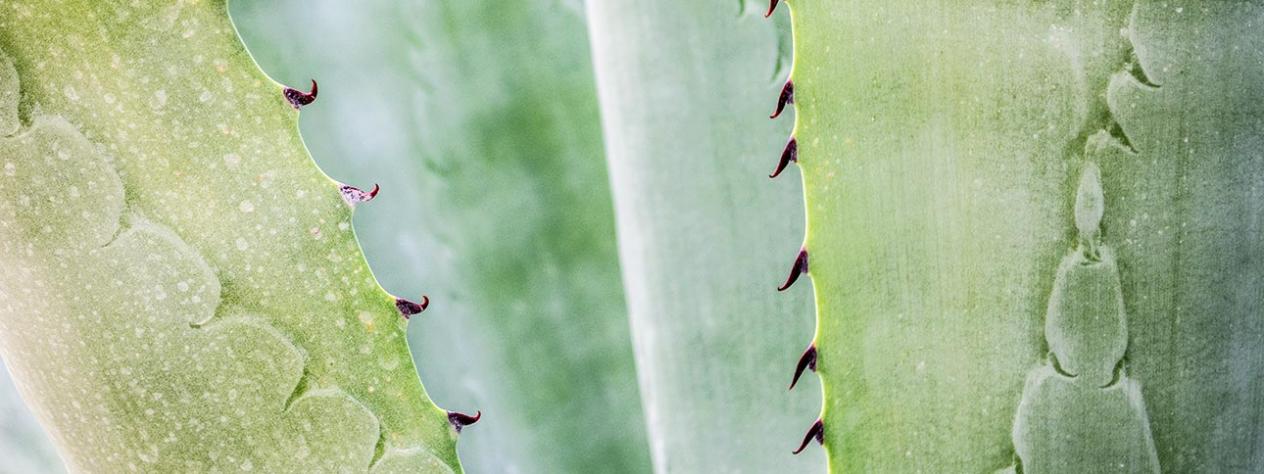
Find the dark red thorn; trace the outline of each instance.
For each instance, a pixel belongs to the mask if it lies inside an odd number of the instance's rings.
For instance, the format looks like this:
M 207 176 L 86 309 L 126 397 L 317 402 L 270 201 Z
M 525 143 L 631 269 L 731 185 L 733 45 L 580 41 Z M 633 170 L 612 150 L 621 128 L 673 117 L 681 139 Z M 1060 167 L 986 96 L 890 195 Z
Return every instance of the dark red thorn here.
M 306 93 L 286 86 L 283 91 L 284 96 L 287 100 L 295 109 L 299 109 L 303 106 L 310 104 L 316 100 L 318 92 L 317 82 L 313 79 L 311 83 L 310 91 Z
M 774 172 L 769 175 L 769 178 L 776 178 L 787 167 L 790 162 L 797 162 L 797 138 L 791 137 L 787 143 L 782 153 L 778 164 Z
M 818 418 L 805 435 L 799 448 L 791 452 L 796 455 L 803 451 L 812 439 L 815 439 L 818 445 L 823 445 L 824 438 L 823 425 L 823 421 Z
M 783 111 L 787 104 L 794 104 L 794 89 L 792 80 L 787 80 L 780 93 L 777 105 L 774 113 L 769 116 L 770 119 L 776 119 Z
M 801 249 L 794 263 L 792 270 L 784 284 L 778 288 L 778 291 L 784 291 L 794 284 L 802 273 L 808 272 L 808 254 L 806 249 Z
M 806 368 L 810 368 L 814 372 L 816 371 L 817 351 L 813 343 L 804 351 L 797 364 L 793 378 L 788 390 L 792 390 L 795 386 Z
M 769 9 L 765 15 L 766 18 L 771 16 L 772 14 L 775 10 L 778 5 L 778 0 L 771 0 Z
M 371 191 L 366 192 L 354 186 L 348 185 L 341 185 L 340 192 L 344 200 L 349 205 L 354 206 L 359 203 L 370 201 L 375 198 L 380 190 L 380 186 L 376 184 Z
M 481 419 L 481 410 L 473 416 L 458 412 L 450 411 L 447 412 L 449 422 L 459 434 L 465 426 L 474 424 Z
M 411 316 L 425 311 L 429 304 L 429 300 L 427 296 L 423 295 L 421 304 L 402 298 L 395 298 L 397 309 L 406 320 L 411 318 Z

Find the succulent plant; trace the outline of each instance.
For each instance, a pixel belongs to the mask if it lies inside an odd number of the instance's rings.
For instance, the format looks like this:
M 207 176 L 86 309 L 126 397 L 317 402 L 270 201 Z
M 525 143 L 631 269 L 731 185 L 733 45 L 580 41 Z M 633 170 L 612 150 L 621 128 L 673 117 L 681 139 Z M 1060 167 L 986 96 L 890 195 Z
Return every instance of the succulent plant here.
M 1065 1 L 569 0 L 255 1 L 233 6 L 248 54 L 220 2 L 177 1 L 166 6 L 111 2 L 15 0 L 0 4 L 0 352 L 71 472 L 177 471 L 506 472 L 1260 472 L 1264 466 L 1264 64 L 1264 4 L 1254 1 L 1069 0 Z M 22 409 L 6 410 L 0 443 L 29 443 Z M 12 457 L 1 444 L 0 471 L 39 469 L 45 456 Z M 343 184 L 317 170 L 297 133 L 299 108 L 316 160 Z M 487 413 L 457 461 L 456 435 Z M 438 400 L 466 412 L 435 407 L 417 378 L 418 367 Z M 249 53 L 282 83 L 264 77 Z
M 303 110 L 300 129 L 318 164 L 333 176 L 356 183 L 382 183 L 382 195 L 355 215 L 355 226 L 369 263 L 384 286 L 398 295 L 427 292 L 434 300 L 425 322 L 410 330 L 410 344 L 429 393 L 441 406 L 485 413 L 477 428 L 463 433 L 459 452 L 469 472 L 645 472 L 649 464 L 614 235 L 614 223 L 582 9 L 576 4 L 551 0 L 357 1 L 294 1 L 234 2 L 230 7 L 245 44 L 266 72 L 284 83 L 303 84 L 316 76 L 323 90 L 320 102 Z M 278 24 L 273 19 L 288 15 L 291 20 Z
M 794 458 L 789 447 L 812 419 L 820 400 L 804 394 L 787 395 L 786 360 L 793 361 L 811 336 L 809 293 L 799 286 L 780 294 L 774 289 L 786 257 L 799 249 L 803 229 L 800 190 L 795 183 L 768 183 L 767 155 L 784 143 L 789 124 L 768 120 L 766 96 L 777 93 L 790 62 L 789 30 L 764 20 L 758 4 L 726 1 L 610 0 L 588 3 L 588 15 L 619 234 L 624 279 L 653 462 L 656 472 L 820 472 L 825 465 L 817 452 Z M 644 49 L 642 43 L 653 40 L 656 48 Z
M 279 87 L 261 73 L 238 40 L 223 2 L 179 3 L 165 6 L 82 1 L 51 8 L 38 2 L 5 2 L 0 19 L 0 132 L 0 157 L 5 175 L 0 178 L 0 284 L 5 294 L 0 312 L 0 350 L 23 395 L 51 435 L 71 471 L 310 471 L 333 469 L 388 472 L 461 470 L 453 446 L 461 420 L 432 405 L 418 379 L 403 334 L 411 302 L 390 296 L 375 283 L 349 227 L 353 207 L 366 195 L 327 178 L 310 160 L 298 136 L 295 111 Z
M 1264 12 L 1258 3 L 1113 1 L 1039 2 L 821 2 L 791 0 L 796 53 L 793 80 L 798 165 L 803 172 L 812 281 L 817 293 L 818 325 L 813 362 L 824 385 L 823 430 L 814 435 L 827 447 L 831 471 L 983 472 L 1013 466 L 1024 472 L 1243 472 L 1261 470 L 1264 406 L 1257 402 L 1264 384 L 1260 342 L 1264 340 L 1264 233 L 1260 184 L 1264 179 L 1260 21 Z

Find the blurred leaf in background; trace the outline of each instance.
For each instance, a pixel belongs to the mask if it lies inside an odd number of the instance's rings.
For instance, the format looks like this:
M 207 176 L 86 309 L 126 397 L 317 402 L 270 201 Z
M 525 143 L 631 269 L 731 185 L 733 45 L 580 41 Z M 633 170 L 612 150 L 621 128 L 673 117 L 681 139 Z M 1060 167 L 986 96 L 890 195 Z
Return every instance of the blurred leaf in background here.
M 613 218 L 582 6 L 577 0 L 517 0 L 303 1 L 234 2 L 231 13 L 247 45 L 265 71 L 281 82 L 305 89 L 311 77 L 320 82 L 319 101 L 304 109 L 300 129 L 318 164 L 334 178 L 366 189 L 379 182 L 383 193 L 356 211 L 355 228 L 374 272 L 388 290 L 405 297 L 431 296 L 433 304 L 409 332 L 414 355 L 433 399 L 447 409 L 484 413 L 483 421 L 463 433 L 459 450 L 469 472 L 646 472 L 649 462 L 618 267 Z
M 0 474 L 39 473 L 51 474 L 65 471 L 46 433 L 20 398 L 7 369 L 0 366 Z

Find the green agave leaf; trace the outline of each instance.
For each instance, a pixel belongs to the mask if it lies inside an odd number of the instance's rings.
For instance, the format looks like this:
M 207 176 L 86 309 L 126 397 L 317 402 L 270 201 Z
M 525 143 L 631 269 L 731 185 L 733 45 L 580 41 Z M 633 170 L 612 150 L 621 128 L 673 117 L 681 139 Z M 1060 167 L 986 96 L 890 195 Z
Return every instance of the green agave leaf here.
M 817 292 L 819 362 L 825 391 L 824 434 L 831 470 L 842 472 L 982 472 L 1000 469 L 1029 472 L 1257 472 L 1264 468 L 1264 344 L 1264 100 L 1264 9 L 1256 2 L 1132 1 L 1034 2 L 794 1 L 796 132 L 806 191 L 810 269 Z
M 649 463 L 618 266 L 612 212 L 582 8 L 576 1 L 539 0 L 291 1 L 234 3 L 234 17 L 249 48 L 266 70 L 285 83 L 305 85 L 310 77 L 320 81 L 321 100 L 303 111 L 302 130 L 322 167 L 340 179 L 366 186 L 381 183 L 382 194 L 357 212 L 356 225 L 370 263 L 385 286 L 398 295 L 428 294 L 434 299 L 423 330 L 411 331 L 418 365 L 434 398 L 445 406 L 486 415 L 462 436 L 462 463 L 472 472 L 646 472 Z
M 183 1 L 161 6 L 119 2 L 71 1 L 52 6 L 44 2 L 13 1 L 0 4 L 0 207 L 0 350 L 23 396 L 50 433 L 70 470 L 95 472 L 152 471 L 312 472 L 316 471 L 459 472 L 454 449 L 455 433 L 444 412 L 431 404 L 415 373 L 394 299 L 379 287 L 363 261 L 350 226 L 351 210 L 334 183 L 313 166 L 297 134 L 297 114 L 241 47 L 222 1 Z
M 810 303 L 806 287 L 796 287 L 781 295 L 775 289 L 797 253 L 804 231 L 798 184 L 790 180 L 770 181 L 767 177 L 788 134 L 788 119 L 770 121 L 767 117 L 788 65 L 788 31 L 762 19 L 759 5 L 729 1 L 609 0 L 587 4 L 619 235 L 621 260 L 654 465 L 656 472 L 819 472 L 824 462 L 818 450 L 796 457 L 790 454 L 817 405 L 810 384 L 798 388 L 802 393 L 786 394 L 794 362 L 810 338 Z

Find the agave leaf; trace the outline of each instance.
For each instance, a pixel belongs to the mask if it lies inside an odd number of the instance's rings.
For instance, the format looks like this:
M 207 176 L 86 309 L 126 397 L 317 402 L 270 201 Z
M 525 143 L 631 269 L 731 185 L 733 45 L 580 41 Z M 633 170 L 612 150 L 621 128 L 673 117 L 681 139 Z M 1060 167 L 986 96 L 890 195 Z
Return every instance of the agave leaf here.
M 312 164 L 297 134 L 296 113 L 240 45 L 223 1 L 178 2 L 163 6 L 130 2 L 70 1 L 53 8 L 42 2 L 14 1 L 0 4 L 0 122 L 0 290 L 0 350 L 22 394 L 53 437 L 70 471 L 241 471 L 286 472 L 396 470 L 445 472 L 461 470 L 454 452 L 455 433 L 443 412 L 430 402 L 415 373 L 394 299 L 377 285 L 362 258 L 350 227 L 351 209 L 339 196 L 338 187 Z
M 790 179 L 771 181 L 766 177 L 788 135 L 789 118 L 774 122 L 767 119 L 785 72 L 788 31 L 762 19 L 757 5 L 731 1 L 610 0 L 587 4 L 619 234 L 621 259 L 654 466 L 657 472 L 819 472 L 823 461 L 818 451 L 797 458 L 790 454 L 818 403 L 812 384 L 801 385 L 793 395 L 785 392 L 795 360 L 810 338 L 810 303 L 805 286 L 779 294 L 774 288 L 787 271 L 804 235 L 799 184 Z
M 1254 472 L 1264 469 L 1264 402 L 1264 220 L 1264 193 L 1264 60 L 1263 9 L 1255 2 L 921 2 L 793 0 L 797 133 L 806 192 L 812 277 L 817 290 L 819 361 L 826 399 L 823 415 L 830 467 L 838 472 L 975 472 L 1021 468 L 1021 472 Z
M 460 454 L 471 472 L 645 472 L 649 464 L 615 246 L 613 218 L 582 12 L 577 2 L 549 0 L 295 1 L 234 3 L 234 17 L 247 44 L 266 71 L 286 83 L 305 84 L 312 76 L 321 82 L 321 101 L 303 111 L 302 130 L 316 157 L 331 175 L 366 186 L 380 182 L 383 194 L 356 214 L 356 226 L 370 262 L 386 288 L 399 294 L 429 293 L 434 299 L 424 331 L 412 331 L 417 362 L 433 395 L 442 405 L 486 415 L 476 428 L 464 432 Z

